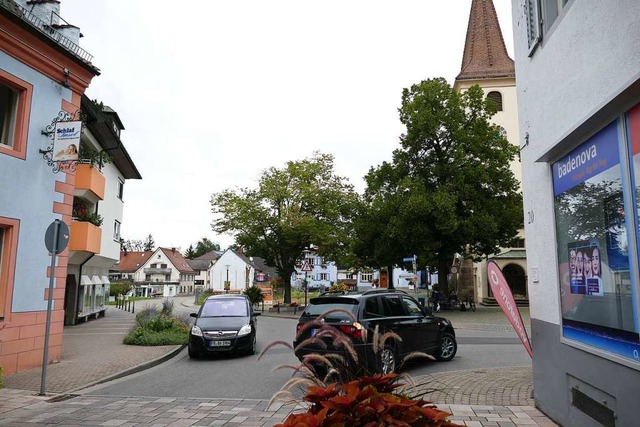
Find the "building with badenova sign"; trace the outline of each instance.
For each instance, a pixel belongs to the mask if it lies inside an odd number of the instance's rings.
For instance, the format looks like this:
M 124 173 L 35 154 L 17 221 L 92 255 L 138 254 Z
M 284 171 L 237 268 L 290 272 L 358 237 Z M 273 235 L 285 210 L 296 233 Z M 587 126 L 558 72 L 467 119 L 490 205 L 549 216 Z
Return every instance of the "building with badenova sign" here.
M 609 2 L 568 0 L 555 1 L 512 0 L 517 85 L 528 267 L 528 284 L 533 342 L 534 397 L 537 407 L 564 426 L 617 426 L 638 425 L 640 417 L 640 279 L 639 266 L 640 106 L 640 3 L 635 0 Z

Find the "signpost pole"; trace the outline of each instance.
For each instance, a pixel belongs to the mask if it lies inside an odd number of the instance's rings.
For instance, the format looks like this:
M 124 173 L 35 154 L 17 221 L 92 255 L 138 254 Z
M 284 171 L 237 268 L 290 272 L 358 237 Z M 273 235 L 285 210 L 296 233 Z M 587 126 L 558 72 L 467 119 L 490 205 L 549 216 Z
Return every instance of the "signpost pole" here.
M 49 287 L 46 322 L 44 346 L 44 351 L 42 367 L 41 386 L 39 396 L 45 396 L 45 389 L 48 359 L 49 341 L 51 321 L 51 316 L 55 275 L 55 271 L 56 257 L 58 249 L 58 237 L 60 226 L 60 220 L 54 220 L 53 239 L 53 247 L 51 259 Z

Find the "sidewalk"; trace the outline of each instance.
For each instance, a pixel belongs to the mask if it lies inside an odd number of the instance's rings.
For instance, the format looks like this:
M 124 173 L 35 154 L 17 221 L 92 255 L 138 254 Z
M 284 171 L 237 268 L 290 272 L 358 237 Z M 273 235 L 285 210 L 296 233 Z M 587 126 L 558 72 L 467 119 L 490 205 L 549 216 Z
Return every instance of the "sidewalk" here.
M 267 400 L 170 398 L 83 396 L 82 389 L 136 372 L 161 363 L 177 354 L 183 346 L 140 347 L 123 345 L 122 338 L 134 324 L 135 314 L 109 307 L 105 317 L 74 326 L 64 327 L 63 360 L 47 367 L 46 396 L 39 396 L 42 369 L 38 368 L 4 377 L 5 389 L 0 390 L 0 426 L 15 426 L 33 423 L 40 425 L 185 426 L 228 425 L 271 426 L 283 421 L 290 412 L 299 409 L 291 405 L 273 405 L 267 409 Z M 429 394 L 424 398 L 434 401 L 438 407 L 453 414 L 450 420 L 470 426 L 552 426 L 556 425 L 535 408 L 531 396 L 531 367 L 516 367 L 439 373 L 414 378 L 415 385 L 410 394 L 420 394 L 428 388 L 439 388 L 438 392 Z M 457 329 L 502 330 L 509 324 L 498 309 L 479 309 L 474 313 L 442 312 L 444 316 L 452 320 Z M 296 318 L 292 313 L 265 313 L 263 315 Z M 186 298 L 184 306 L 191 305 Z

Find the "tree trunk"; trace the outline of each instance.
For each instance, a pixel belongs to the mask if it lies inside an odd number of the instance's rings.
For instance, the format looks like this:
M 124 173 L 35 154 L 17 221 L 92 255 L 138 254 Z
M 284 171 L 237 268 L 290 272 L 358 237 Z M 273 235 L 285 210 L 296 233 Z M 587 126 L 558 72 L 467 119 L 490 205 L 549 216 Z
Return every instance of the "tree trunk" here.
M 388 277 L 388 288 L 391 289 L 395 289 L 394 283 L 393 270 L 393 266 L 389 266 L 387 267 Z
M 448 282 L 448 276 L 450 267 L 448 259 L 438 259 L 438 290 L 444 295 L 449 295 Z

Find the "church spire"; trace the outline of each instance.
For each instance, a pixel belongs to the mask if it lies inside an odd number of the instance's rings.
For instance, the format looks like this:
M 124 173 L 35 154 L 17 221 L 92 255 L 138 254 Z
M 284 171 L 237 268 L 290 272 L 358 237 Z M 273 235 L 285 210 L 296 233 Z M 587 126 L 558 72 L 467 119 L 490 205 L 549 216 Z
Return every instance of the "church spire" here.
M 466 80 L 505 77 L 515 77 L 514 61 L 508 56 L 494 6 L 493 0 L 472 0 L 461 70 L 455 80 Z

